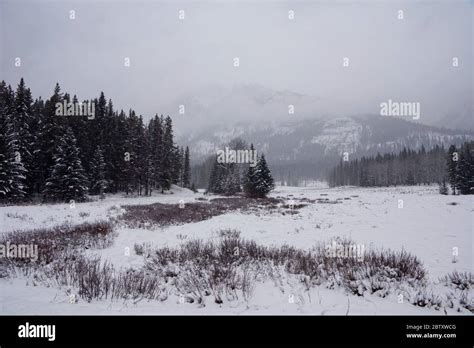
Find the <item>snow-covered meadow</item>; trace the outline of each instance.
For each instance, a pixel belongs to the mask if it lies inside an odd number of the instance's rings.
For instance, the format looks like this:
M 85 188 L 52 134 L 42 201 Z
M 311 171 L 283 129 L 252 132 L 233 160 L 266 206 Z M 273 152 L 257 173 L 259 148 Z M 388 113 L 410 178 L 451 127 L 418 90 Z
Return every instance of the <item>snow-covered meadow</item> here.
M 318 243 L 325 243 L 334 238 L 348 238 L 367 249 L 391 249 L 395 251 L 405 250 L 419 258 L 428 273 L 427 290 L 440 297 L 456 291 L 440 282 L 440 278 L 453 271 L 473 272 L 473 196 L 445 196 L 438 194 L 436 186 L 417 186 L 412 187 L 373 188 L 277 187 L 269 196 L 307 205 L 290 213 L 258 209 L 251 211 L 233 211 L 202 221 L 164 227 L 153 226 L 131 227 L 118 218 L 125 212 L 124 206 L 158 203 L 171 204 L 186 204 L 205 201 L 211 197 L 174 186 L 171 193 L 144 197 L 109 196 L 104 200 L 87 203 L 0 207 L 0 229 L 2 233 L 57 226 L 65 223 L 74 224 L 104 220 L 111 220 L 117 233 L 111 246 L 102 250 L 89 249 L 83 251 L 86 256 L 99 255 L 119 268 L 141 268 L 146 258 L 135 253 L 135 243 L 158 247 L 176 247 L 190 240 L 218 241 L 220 230 L 234 229 L 240 231 L 240 237 L 267 246 L 288 245 L 308 250 Z M 373 294 L 353 295 L 341 288 L 330 288 L 323 284 L 306 288 L 296 276 L 283 273 L 277 282 L 266 279 L 257 282 L 250 300 L 223 301 L 220 305 L 209 299 L 204 306 L 180 301 L 179 296 L 169 297 L 166 301 L 150 300 L 117 300 L 69 301 L 75 289 L 47 287 L 22 277 L 0 278 L 0 312 L 4 314 L 320 314 L 415 314 L 460 314 L 454 308 L 444 307 L 437 309 L 417 306 L 402 300 L 394 293 L 382 298 Z M 472 305 L 473 290 L 466 292 Z

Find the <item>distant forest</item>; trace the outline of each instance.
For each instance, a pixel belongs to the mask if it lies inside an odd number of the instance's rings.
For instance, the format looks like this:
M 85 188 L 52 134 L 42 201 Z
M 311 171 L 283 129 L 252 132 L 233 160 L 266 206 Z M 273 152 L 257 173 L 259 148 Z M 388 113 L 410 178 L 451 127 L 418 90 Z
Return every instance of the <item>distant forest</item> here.
M 102 194 L 106 192 L 124 192 L 128 194 L 149 195 L 154 190 L 167 191 L 173 183 L 186 187 L 191 187 L 190 178 L 189 149 L 177 146 L 174 142 L 172 121 L 169 116 L 165 117 L 156 115 L 145 125 L 141 115 L 137 115 L 131 108 L 128 112 L 115 110 L 111 99 L 107 100 L 102 92 L 98 98 L 79 103 L 77 97 L 62 92 L 58 83 L 49 99 L 33 98 L 30 90 L 22 78 L 15 91 L 3 81 L 0 84 L 0 201 L 13 202 L 37 199 L 52 201 L 85 200 L 87 194 Z M 82 116 L 72 113 L 58 115 L 58 104 L 71 105 L 94 105 L 94 116 Z
M 474 142 L 465 142 L 458 150 L 453 144 L 447 152 L 442 146 L 436 146 L 427 152 L 423 146 L 417 151 L 405 148 L 397 154 L 387 153 L 382 156 L 379 152 L 376 156 L 364 157 L 347 161 L 342 160 L 329 174 L 328 180 L 330 187 L 347 185 L 364 187 L 429 184 L 436 183 L 442 184 L 449 181 L 454 195 L 457 191 L 463 194 L 472 194 L 474 186 Z

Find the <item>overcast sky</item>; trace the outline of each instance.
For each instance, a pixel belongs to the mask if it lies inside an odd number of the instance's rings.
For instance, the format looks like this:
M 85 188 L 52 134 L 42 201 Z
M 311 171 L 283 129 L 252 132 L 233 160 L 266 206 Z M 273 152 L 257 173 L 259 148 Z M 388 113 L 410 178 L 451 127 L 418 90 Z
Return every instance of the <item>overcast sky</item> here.
M 288 91 L 316 97 L 326 106 L 314 114 L 324 111 L 335 115 L 369 113 L 377 113 L 381 102 L 389 99 L 421 102 L 423 122 L 451 114 L 472 112 L 473 1 L 290 1 L 42 1 L 0 0 L 1 65 L 0 78 L 15 86 L 23 76 L 35 96 L 49 97 L 57 81 L 62 89 L 83 99 L 95 97 L 102 91 L 112 99 L 116 107 L 127 109 L 131 107 L 146 118 L 157 113 L 177 112 L 180 101 L 194 97 L 198 99 L 236 85 L 256 84 L 275 91 Z M 453 56 L 459 59 L 459 68 L 452 67 Z M 21 57 L 21 67 L 14 67 L 15 57 Z M 349 57 L 349 67 L 343 68 L 343 57 Z M 185 10 L 185 20 L 179 20 L 179 10 Z M 239 68 L 233 66 L 235 56 L 241 60 Z M 129 57 L 131 66 L 124 67 L 124 57 Z M 289 9 L 295 12 L 294 21 L 288 18 Z M 189 117 L 186 124 L 202 123 Z M 70 20 L 70 10 L 74 10 L 76 19 Z M 399 10 L 403 11 L 404 20 L 398 19 Z

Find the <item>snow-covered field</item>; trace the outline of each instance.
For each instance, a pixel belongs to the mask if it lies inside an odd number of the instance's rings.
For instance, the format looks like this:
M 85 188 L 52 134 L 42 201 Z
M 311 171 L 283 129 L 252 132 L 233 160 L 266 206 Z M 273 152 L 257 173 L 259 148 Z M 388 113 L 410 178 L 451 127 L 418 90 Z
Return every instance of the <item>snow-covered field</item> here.
M 325 242 L 335 237 L 347 237 L 366 248 L 405 250 L 417 256 L 423 263 L 428 273 L 430 290 L 438 294 L 449 292 L 449 288 L 439 283 L 439 278 L 453 271 L 473 272 L 473 196 L 441 196 L 433 185 L 420 187 L 366 188 L 277 187 L 272 193 L 271 197 L 282 197 L 286 200 L 313 199 L 326 198 L 341 201 L 337 204 L 310 203 L 293 214 L 270 213 L 262 210 L 252 213 L 232 212 L 194 223 L 165 227 L 130 228 L 116 221 L 117 235 L 112 246 L 103 250 L 84 250 L 88 254 L 98 254 L 119 267 L 141 267 L 145 258 L 134 253 L 134 244 L 149 243 L 157 247 L 174 246 L 192 239 L 216 240 L 220 229 L 238 229 L 242 238 L 253 240 L 260 244 L 277 246 L 287 244 L 307 250 L 319 242 Z M 445 314 L 434 309 L 418 307 L 404 301 L 400 304 L 395 294 L 382 298 L 374 295 L 354 296 L 341 289 L 329 289 L 321 285 L 304 292 L 297 278 L 287 276 L 278 285 L 268 281 L 258 283 L 253 296 L 249 302 L 237 301 L 218 304 L 211 301 L 204 307 L 171 299 L 167 301 L 100 301 L 69 303 L 68 289 L 61 289 L 33 286 L 23 278 L 0 279 L 0 313 L 7 314 L 300 314 Z M 114 220 L 124 212 L 122 206 L 126 205 L 159 203 L 176 204 L 181 200 L 188 204 L 205 195 L 174 187 L 173 193 L 148 197 L 125 198 L 121 195 L 110 196 L 101 201 L 85 203 L 30 206 L 18 206 L 0 207 L 0 232 L 5 232 L 55 226 L 67 222 L 74 224 L 85 222 L 110 219 Z M 458 256 L 453 263 L 453 248 L 457 248 Z M 457 314 L 452 310 L 448 309 L 447 314 Z M 472 300 L 472 289 L 469 294 Z

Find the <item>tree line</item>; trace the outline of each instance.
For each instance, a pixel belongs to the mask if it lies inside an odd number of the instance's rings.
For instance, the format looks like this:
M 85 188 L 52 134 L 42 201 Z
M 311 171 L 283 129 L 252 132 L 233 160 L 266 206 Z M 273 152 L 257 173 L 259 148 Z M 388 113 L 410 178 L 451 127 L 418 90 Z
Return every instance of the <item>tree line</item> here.
M 397 154 L 387 153 L 383 155 L 379 153 L 375 156 L 363 157 L 349 161 L 342 161 L 329 173 L 328 182 L 331 187 L 349 185 L 367 187 L 381 186 L 414 185 L 438 183 L 440 187 L 440 192 L 444 194 L 448 193 L 447 183 L 449 183 L 452 193 L 456 195 L 456 190 L 462 194 L 472 194 L 474 186 L 474 158 L 473 153 L 474 141 L 465 142 L 458 150 L 454 144 L 446 151 L 443 146 L 437 145 L 427 152 L 423 145 L 418 151 L 405 148 Z
M 397 154 L 391 153 L 387 153 L 382 155 L 378 152 L 376 156 L 366 156 L 348 161 L 341 160 L 339 164 L 329 173 L 328 181 L 330 186 L 341 186 L 348 185 L 368 187 L 379 186 L 412 185 L 435 183 L 440 182 L 445 175 L 445 170 L 444 165 L 446 153 L 444 147 L 436 146 L 427 152 L 423 145 L 418 151 L 405 148 Z
M 99 97 L 92 100 L 85 100 L 80 103 L 75 95 L 71 97 L 68 93 L 62 93 L 58 83 L 49 99 L 33 98 L 30 90 L 22 78 L 15 91 L 3 81 L 0 84 L 0 201 L 13 202 L 32 200 L 39 197 L 43 200 L 54 201 L 85 200 L 88 194 L 98 194 L 124 192 L 128 194 L 150 195 L 154 189 L 162 192 L 174 184 L 191 188 L 190 158 L 189 149 L 177 146 L 174 142 L 172 120 L 169 116 L 165 117 L 156 115 L 145 125 L 142 116 L 131 109 L 127 112 L 115 110 L 111 99 L 107 100 L 102 91 Z M 66 114 L 64 110 L 58 116 L 58 105 L 94 105 L 94 117 Z
M 448 150 L 446 158 L 446 164 L 447 178 L 444 178 L 440 184 L 440 194 L 449 194 L 448 186 L 448 182 L 453 195 L 457 194 L 474 194 L 474 141 L 464 142 L 458 150 L 455 145 L 451 145 Z

